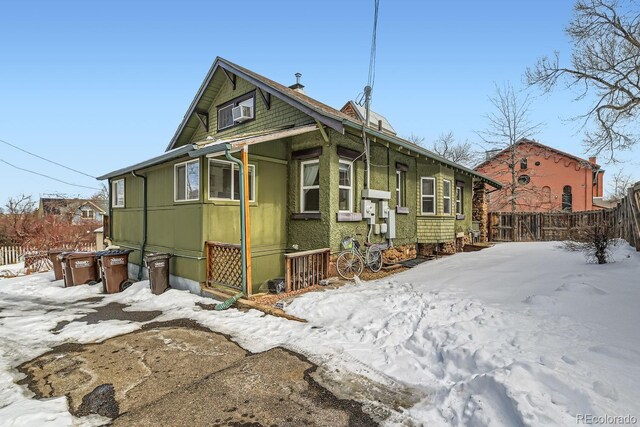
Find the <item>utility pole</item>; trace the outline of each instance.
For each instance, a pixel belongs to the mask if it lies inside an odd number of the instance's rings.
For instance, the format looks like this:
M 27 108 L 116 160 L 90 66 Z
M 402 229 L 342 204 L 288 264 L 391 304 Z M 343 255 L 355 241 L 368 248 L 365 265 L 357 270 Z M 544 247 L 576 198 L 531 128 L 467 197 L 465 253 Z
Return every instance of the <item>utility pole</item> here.
M 365 103 L 365 121 L 363 127 L 363 137 L 365 152 L 366 170 L 366 174 L 365 189 L 370 189 L 370 147 L 369 140 L 366 134 L 366 130 L 369 125 L 370 117 L 370 108 L 371 94 L 372 88 L 368 85 L 364 87 Z

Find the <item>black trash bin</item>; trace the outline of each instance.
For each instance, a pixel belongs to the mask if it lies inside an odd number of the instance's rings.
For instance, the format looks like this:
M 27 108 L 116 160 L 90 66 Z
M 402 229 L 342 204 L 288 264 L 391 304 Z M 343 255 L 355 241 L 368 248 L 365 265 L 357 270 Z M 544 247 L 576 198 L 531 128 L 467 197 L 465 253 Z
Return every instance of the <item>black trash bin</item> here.
M 172 254 L 164 253 L 157 253 L 153 254 L 150 254 L 145 257 L 145 261 L 149 271 L 149 275 L 150 287 L 153 294 L 158 295 L 162 294 L 166 289 L 170 288 L 169 281 L 170 270 L 169 265 L 169 260 Z
M 128 258 L 132 250 L 108 250 L 95 253 L 98 259 L 103 286 L 103 291 L 108 294 L 117 293 L 122 291 L 129 287 L 133 282 L 129 281 L 128 272 Z

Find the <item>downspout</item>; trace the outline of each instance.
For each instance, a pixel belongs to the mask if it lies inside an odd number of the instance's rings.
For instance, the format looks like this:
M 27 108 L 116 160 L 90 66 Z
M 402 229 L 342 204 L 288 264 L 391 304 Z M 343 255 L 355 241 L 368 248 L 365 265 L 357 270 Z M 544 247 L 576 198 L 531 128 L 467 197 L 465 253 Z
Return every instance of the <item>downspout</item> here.
M 112 183 L 112 179 L 108 179 L 109 191 L 109 204 L 108 208 L 109 212 L 108 230 L 106 230 L 108 233 L 108 238 L 110 242 L 113 242 L 113 202 Z
M 228 309 L 244 295 L 246 295 L 247 289 L 247 263 L 246 240 L 246 214 L 245 185 L 244 173 L 245 175 L 244 163 L 231 155 L 231 144 L 225 144 L 225 155 L 228 160 L 233 163 L 236 164 L 239 170 L 239 181 L 240 189 L 239 193 L 240 217 L 241 245 L 242 291 L 220 304 L 216 305 L 215 310 L 220 311 Z
M 143 180 L 143 238 L 140 249 L 140 256 L 138 276 L 137 277 L 138 281 L 141 281 L 143 276 L 142 271 L 143 273 L 144 254 L 146 246 L 147 240 L 147 179 L 146 175 L 138 175 L 135 171 L 131 171 L 132 175 Z

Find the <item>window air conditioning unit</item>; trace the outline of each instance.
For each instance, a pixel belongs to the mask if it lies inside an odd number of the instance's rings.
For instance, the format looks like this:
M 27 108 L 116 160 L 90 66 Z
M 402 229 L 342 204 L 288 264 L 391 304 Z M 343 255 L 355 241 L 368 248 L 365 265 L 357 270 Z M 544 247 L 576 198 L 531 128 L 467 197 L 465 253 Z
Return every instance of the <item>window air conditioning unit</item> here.
M 242 122 L 253 118 L 252 107 L 240 105 L 232 109 L 232 115 L 234 122 Z

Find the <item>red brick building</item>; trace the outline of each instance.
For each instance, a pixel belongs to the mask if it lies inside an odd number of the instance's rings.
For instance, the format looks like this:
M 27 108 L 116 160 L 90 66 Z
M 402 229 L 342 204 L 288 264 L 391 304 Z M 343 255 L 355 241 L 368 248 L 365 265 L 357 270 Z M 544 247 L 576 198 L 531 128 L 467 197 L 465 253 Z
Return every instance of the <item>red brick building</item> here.
M 532 140 L 521 139 L 515 147 L 515 166 L 517 181 L 515 196 L 517 211 L 543 212 L 564 211 L 582 211 L 602 208 L 603 184 L 604 171 L 596 162 L 595 156 L 586 160 Z M 488 159 L 476 167 L 475 170 L 503 184 L 503 189 L 488 194 L 488 208 L 489 212 L 511 211 L 511 171 L 509 167 L 512 158 L 511 149 L 488 153 Z

